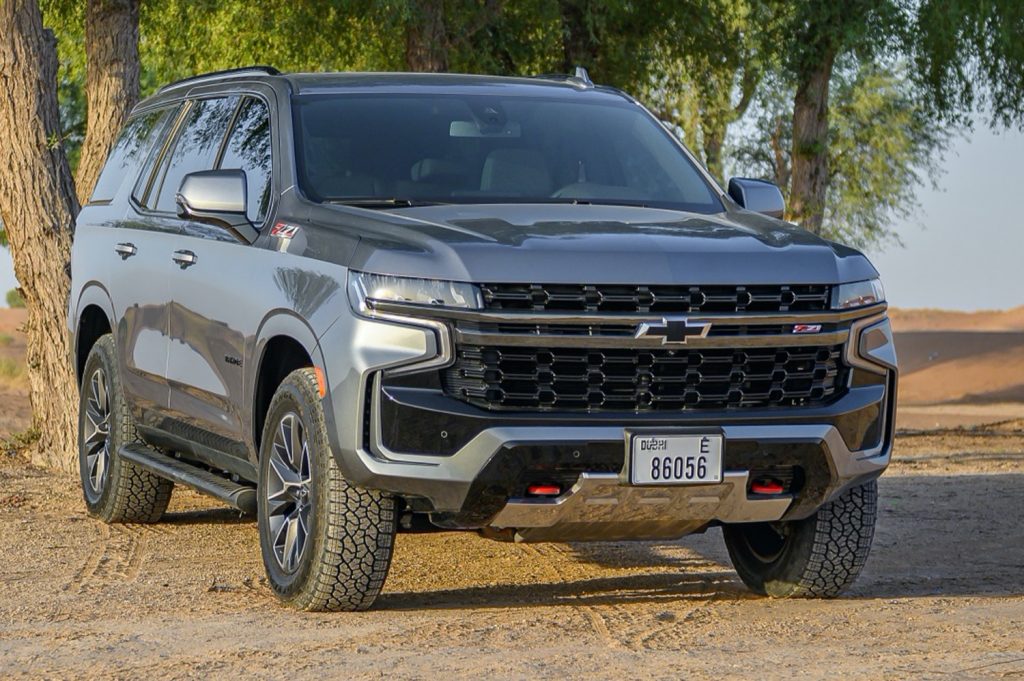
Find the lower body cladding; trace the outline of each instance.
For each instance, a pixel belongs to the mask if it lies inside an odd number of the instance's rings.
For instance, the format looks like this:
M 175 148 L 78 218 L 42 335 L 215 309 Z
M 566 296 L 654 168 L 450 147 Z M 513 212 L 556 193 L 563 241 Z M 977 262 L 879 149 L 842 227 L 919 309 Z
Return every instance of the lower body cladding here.
M 359 437 L 342 447 L 342 432 L 330 433 L 345 477 L 358 485 L 392 492 L 405 499 L 410 511 L 428 513 L 435 525 L 455 529 L 483 529 L 487 535 L 520 541 L 655 540 L 675 539 L 715 524 L 786 521 L 805 518 L 846 489 L 876 479 L 888 465 L 892 444 L 896 372 L 892 365 L 851 366 L 844 391 L 824 405 L 635 413 L 552 413 L 488 411 L 448 395 L 432 382 L 389 377 L 383 370 L 362 371 L 358 391 L 338 386 L 329 399 L 336 411 L 343 391 L 347 408 L 360 404 Z M 650 433 L 673 433 L 681 430 L 722 434 L 721 481 L 701 484 L 632 485 L 627 431 L 641 429 Z M 893 357 L 888 321 L 873 320 L 871 356 Z M 770 488 L 755 483 L 771 481 Z

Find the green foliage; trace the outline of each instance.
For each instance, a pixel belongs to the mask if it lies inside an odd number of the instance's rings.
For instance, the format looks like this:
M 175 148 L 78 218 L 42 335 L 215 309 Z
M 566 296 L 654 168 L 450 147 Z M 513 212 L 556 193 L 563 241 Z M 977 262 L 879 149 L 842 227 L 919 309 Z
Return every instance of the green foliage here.
M 0 347 L 8 347 L 14 343 L 14 339 L 11 335 L 4 333 L 0 333 Z
M 722 178 L 722 151 L 729 126 L 743 117 L 766 72 L 779 64 L 778 46 L 782 15 L 774 5 L 756 0 L 717 0 L 703 5 L 702 26 L 681 19 L 672 24 L 656 58 L 652 74 L 641 90 L 641 96 L 660 118 L 674 127 L 688 145 L 701 159 L 714 177 Z
M 58 73 L 58 101 L 63 145 L 73 173 L 77 167 L 81 148 L 86 133 L 86 102 L 84 88 L 86 69 L 84 22 L 85 3 L 65 0 L 44 0 L 40 3 L 46 26 L 54 31 L 56 37 L 59 64 Z
M 6 293 L 6 303 L 11 308 L 25 308 L 25 301 L 17 289 L 12 289 Z
M 939 163 L 951 137 L 947 129 L 937 126 L 917 105 L 918 96 L 905 67 L 886 68 L 849 59 L 835 73 L 832 84 L 830 125 L 827 152 L 829 176 L 825 210 L 824 233 L 828 238 L 859 247 L 876 247 L 899 239 L 890 229 L 894 222 L 913 218 L 920 207 L 914 196 L 917 188 L 935 181 L 939 172 Z M 757 113 L 752 130 L 739 138 L 732 149 L 735 160 L 733 166 L 735 173 L 770 179 L 780 185 L 786 193 L 791 165 L 791 106 L 794 84 L 777 76 L 771 80 L 756 105 Z
M 973 111 L 987 107 L 995 124 L 1024 129 L 1024 3 L 1019 0 L 922 0 L 910 36 L 910 49 L 914 55 L 918 80 L 923 85 L 927 103 L 942 117 L 953 122 L 969 122 Z

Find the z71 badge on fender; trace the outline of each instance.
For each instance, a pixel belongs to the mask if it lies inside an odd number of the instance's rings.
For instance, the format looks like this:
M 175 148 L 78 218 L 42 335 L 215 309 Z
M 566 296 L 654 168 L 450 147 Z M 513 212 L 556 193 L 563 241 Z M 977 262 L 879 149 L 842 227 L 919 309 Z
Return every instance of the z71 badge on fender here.
M 292 224 L 281 222 L 275 224 L 270 233 L 270 237 L 276 237 L 284 239 L 291 239 L 295 237 L 299 230 L 299 226 Z

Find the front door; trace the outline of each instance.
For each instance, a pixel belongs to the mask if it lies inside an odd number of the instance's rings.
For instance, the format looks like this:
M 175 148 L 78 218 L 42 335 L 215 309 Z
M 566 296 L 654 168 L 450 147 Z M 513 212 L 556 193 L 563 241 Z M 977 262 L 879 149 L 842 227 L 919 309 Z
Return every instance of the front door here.
M 252 341 L 266 301 L 253 301 L 253 277 L 272 276 L 262 263 L 261 253 L 229 231 L 213 225 L 186 223 L 175 251 L 188 258 L 171 276 L 170 338 L 168 366 L 169 412 L 184 437 L 207 447 L 248 459 L 245 431 L 250 403 L 244 393 L 244 376 L 255 367 L 245 367 L 246 343 Z M 260 98 L 244 96 L 215 168 L 244 170 L 247 179 L 248 219 L 258 227 L 267 219 L 270 208 L 271 174 L 271 144 L 269 106 Z

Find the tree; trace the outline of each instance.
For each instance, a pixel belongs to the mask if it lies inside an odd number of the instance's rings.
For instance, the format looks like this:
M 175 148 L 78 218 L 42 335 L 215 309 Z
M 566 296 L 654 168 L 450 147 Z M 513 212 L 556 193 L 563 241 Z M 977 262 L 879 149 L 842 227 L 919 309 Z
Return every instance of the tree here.
M 793 6 L 785 33 L 791 37 L 786 48 L 788 71 L 796 85 L 793 103 L 789 218 L 818 234 L 822 228 L 828 181 L 829 88 L 837 58 L 849 53 L 856 53 L 865 62 L 893 48 L 903 19 L 900 9 L 893 0 L 802 0 Z
M 952 123 L 970 123 L 972 112 L 981 107 L 988 107 L 993 123 L 1024 130 L 1024 2 L 1016 0 L 922 0 L 914 21 L 914 30 L 908 33 L 909 50 L 915 59 L 917 81 L 924 86 L 927 103 L 936 114 Z
M 38 462 L 69 470 L 74 462 L 76 422 L 75 396 L 77 392 L 74 373 L 68 360 L 71 355 L 68 335 L 63 323 L 70 286 L 69 263 L 73 221 L 79 207 L 69 166 L 60 141 L 59 117 L 56 91 L 57 63 L 54 35 L 43 28 L 41 12 L 35 0 L 6 0 L 0 4 L 0 137 L 5 142 L 0 148 L 0 211 L 28 311 L 26 330 L 28 339 L 27 360 L 33 422 L 41 436 L 33 458 Z
M 120 130 L 139 97 L 139 0 L 88 0 L 85 19 L 85 40 L 87 60 L 86 96 L 87 102 L 87 131 L 75 177 L 75 183 L 80 204 L 87 202 L 109 152 Z
M 765 73 L 778 65 L 778 13 L 773 5 L 755 0 L 717 0 L 706 4 L 705 26 L 695 26 L 689 18 L 673 23 L 655 61 L 658 65 L 642 90 L 644 99 L 660 118 L 676 127 L 692 150 L 700 156 L 713 176 L 723 180 L 723 153 L 729 127 L 744 116 Z
M 912 218 L 919 206 L 915 199 L 916 189 L 937 179 L 940 158 L 948 145 L 951 133 L 939 126 L 918 106 L 920 96 L 905 65 L 886 67 L 860 63 L 849 57 L 841 60 L 832 77 L 826 169 L 829 180 L 823 206 L 823 236 L 859 247 L 874 247 L 899 238 L 890 228 L 896 220 Z M 737 173 L 772 179 L 788 194 L 792 163 L 792 102 L 796 86 L 778 73 L 770 77 L 753 107 L 757 113 L 749 132 L 732 145 Z

